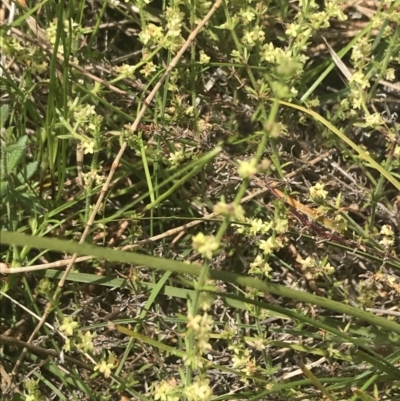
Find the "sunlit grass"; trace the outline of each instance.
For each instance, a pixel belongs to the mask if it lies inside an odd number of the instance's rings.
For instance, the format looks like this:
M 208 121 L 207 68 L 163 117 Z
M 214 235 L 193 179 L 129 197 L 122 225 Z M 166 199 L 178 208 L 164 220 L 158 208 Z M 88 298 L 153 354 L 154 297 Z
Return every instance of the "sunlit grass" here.
M 222 3 L 216 10 L 210 2 L 114 3 L 44 2 L 19 6 L 13 19 L 2 30 L 2 71 L 0 208 L 1 212 L 1 367 L 6 375 L 0 391 L 9 400 L 72 399 L 76 400 L 141 399 L 185 400 L 279 399 L 344 400 L 396 399 L 396 382 L 400 379 L 399 314 L 400 289 L 398 247 L 399 216 L 393 205 L 400 189 L 398 123 L 393 112 L 399 92 L 386 90 L 397 85 L 400 28 L 395 23 L 399 1 L 380 2 L 375 10 L 336 1 L 318 7 L 314 1 Z M 75 263 L 64 284 L 62 269 L 53 269 L 74 254 L 90 256 Z M 207 22 L 179 60 L 174 58 L 201 20 Z M 21 267 L 34 269 L 30 273 L 16 274 Z M 153 98 L 148 95 L 159 86 Z

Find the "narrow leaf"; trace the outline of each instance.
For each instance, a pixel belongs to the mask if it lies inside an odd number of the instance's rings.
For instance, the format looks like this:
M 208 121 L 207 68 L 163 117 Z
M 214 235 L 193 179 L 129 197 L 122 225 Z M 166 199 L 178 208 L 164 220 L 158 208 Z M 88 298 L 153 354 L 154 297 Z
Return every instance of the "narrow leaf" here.
M 11 148 L 11 151 L 7 158 L 7 174 L 14 173 L 20 162 L 22 158 L 25 153 L 25 150 L 27 146 L 28 141 L 28 137 L 25 135 L 18 140 L 17 143 L 13 144 Z M 7 151 L 10 151 L 10 147 L 8 147 Z

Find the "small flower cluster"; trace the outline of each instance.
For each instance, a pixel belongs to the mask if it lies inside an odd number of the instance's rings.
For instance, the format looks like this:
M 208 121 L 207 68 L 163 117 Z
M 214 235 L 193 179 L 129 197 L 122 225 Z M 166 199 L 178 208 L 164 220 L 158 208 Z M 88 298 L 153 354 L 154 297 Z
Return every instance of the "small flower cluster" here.
M 244 344 L 235 344 L 229 346 L 229 350 L 233 351 L 232 364 L 232 368 L 244 373 L 245 375 L 250 377 L 254 375 L 258 370 L 255 358 L 252 358 L 250 350 L 246 348 Z
M 260 240 L 259 243 L 259 247 L 265 256 L 269 256 L 269 255 L 273 254 L 273 252 L 280 250 L 284 245 L 283 239 L 280 237 L 271 236 L 266 240 Z
M 133 77 L 136 70 L 136 66 L 134 66 L 126 64 L 122 64 L 122 65 L 116 67 L 114 71 L 118 73 L 118 78 L 116 79 L 114 79 L 113 83 L 114 83 L 118 80 L 125 79 L 129 78 L 130 79 Z
M 66 135 L 59 135 L 59 139 L 67 139 L 72 138 L 78 141 L 77 149 L 81 152 L 83 162 L 83 155 L 88 154 L 93 154 L 100 149 L 103 135 L 101 130 L 103 117 L 97 114 L 94 105 L 86 104 L 81 104 L 78 96 L 73 101 L 69 100 L 68 104 L 69 112 L 69 120 L 71 123 L 65 120 L 64 124 L 68 129 L 69 133 Z M 105 178 L 97 173 L 97 168 L 94 164 L 90 172 L 82 173 L 82 177 L 85 187 L 90 188 L 92 181 L 101 184 Z
M 190 401 L 207 401 L 211 399 L 212 395 L 212 391 L 209 384 L 209 380 L 196 377 L 192 384 L 183 388 L 177 385 L 176 379 L 164 380 L 161 382 L 155 384 L 153 389 L 154 399 L 157 401 L 178 401 L 184 397 Z
M 79 49 L 79 43 L 83 37 L 83 28 L 79 24 L 74 21 L 70 20 L 64 20 L 63 23 L 64 33 L 66 41 L 71 41 L 71 50 L 70 48 L 72 54 L 76 53 Z M 46 30 L 46 34 L 47 38 L 52 45 L 54 45 L 56 41 L 57 36 L 58 24 L 58 20 L 56 19 L 49 23 L 49 25 Z M 58 53 L 64 54 L 64 49 L 62 43 L 59 43 L 58 48 Z M 71 35 L 71 38 L 68 36 Z
M 383 268 L 382 268 L 375 274 L 374 275 L 374 280 L 378 283 L 383 283 L 383 284 L 388 286 L 393 289 L 396 293 L 398 295 L 400 295 L 400 279 L 396 275 L 390 274 Z
M 78 350 L 84 353 L 91 353 L 94 349 L 93 339 L 96 337 L 96 334 L 89 331 L 83 331 L 79 329 L 79 323 L 74 320 L 72 316 L 68 316 L 63 318 L 62 324 L 60 325 L 60 329 L 67 337 L 63 346 L 63 350 L 67 352 Z M 101 359 L 94 368 L 94 370 L 104 374 L 106 378 L 110 377 L 112 368 L 113 370 L 116 365 L 116 357 L 110 352 L 108 359 Z
M 186 338 L 195 340 L 183 359 L 186 366 L 190 366 L 193 370 L 198 369 L 199 373 L 194 379 L 190 385 L 185 387 L 183 393 L 190 401 L 206 401 L 211 399 L 212 391 L 208 380 L 205 376 L 205 372 L 201 372 L 204 364 L 203 354 L 211 349 L 210 339 L 210 335 L 213 329 L 214 321 L 207 312 L 210 308 L 213 300 L 212 296 L 208 293 L 201 291 L 199 297 L 198 306 L 201 312 L 195 315 L 189 311 L 187 317 L 188 320 Z M 205 283 L 208 289 L 215 289 L 212 280 Z
M 325 2 L 325 8 L 321 12 L 315 0 L 306 2 L 300 1 L 299 6 L 300 9 L 293 23 L 287 25 L 285 34 L 291 38 L 291 45 L 285 50 L 277 48 L 271 43 L 265 44 L 263 47 L 262 59 L 277 64 L 279 67 L 277 71 L 281 70 L 280 75 L 285 78 L 284 82 L 295 85 L 297 80 L 303 73 L 305 63 L 309 57 L 304 54 L 308 47 L 315 32 L 323 28 L 329 27 L 329 20 L 336 19 L 343 21 L 347 18 L 344 14 L 340 7 L 341 1 L 333 1 Z M 286 96 L 290 97 L 290 91 Z M 292 88 L 291 92 L 296 93 Z
M 340 8 L 340 4 L 344 1 L 335 1 L 325 2 L 325 9 L 322 11 L 318 11 L 319 7 L 315 0 L 305 2 L 300 1 L 300 10 L 295 18 L 295 22 L 287 26 L 286 33 L 289 36 L 293 37 L 295 40 L 292 45 L 292 48 L 297 52 L 303 51 L 307 46 L 313 34 L 314 33 L 322 28 L 326 28 L 330 26 L 329 20 L 335 18 L 342 22 L 348 18 L 347 17 Z
M 187 317 L 188 319 L 187 328 L 193 332 L 196 343 L 195 349 L 199 354 L 203 354 L 212 348 L 209 342 L 210 336 L 212 329 L 214 323 L 211 317 L 205 312 L 202 315 L 198 314 L 195 316 L 189 312 Z M 189 357 L 186 361 L 191 364 Z
M 71 134 L 74 138 L 79 140 L 84 154 L 93 154 L 100 147 L 101 133 L 101 126 L 103 119 L 103 117 L 97 114 L 95 110 L 95 106 L 87 104 L 83 105 L 79 103 L 79 98 L 77 97 L 73 102 L 69 101 L 69 111 L 71 114 L 71 119 L 74 123 Z
M 274 202 L 275 210 L 275 215 L 272 221 L 266 222 L 259 218 L 246 218 L 243 220 L 243 224 L 232 224 L 237 233 L 241 234 L 251 240 L 256 238 L 260 252 L 250 265 L 249 273 L 255 275 L 260 275 L 264 277 L 271 277 L 271 273 L 272 269 L 268 262 L 268 257 L 285 245 L 285 241 L 282 235 L 286 233 L 289 227 L 286 209 L 281 201 Z M 260 236 L 264 236 L 268 234 L 269 235 L 267 239 L 258 239 Z M 272 236 L 270 233 L 271 229 L 273 231 Z
M 96 336 L 96 334 L 89 331 L 84 332 L 79 329 L 79 323 L 69 316 L 63 319 L 60 329 L 67 337 L 63 348 L 66 352 L 70 352 L 76 349 L 80 350 L 83 352 L 92 352 L 94 348 L 93 340 Z
M 355 115 L 355 110 L 364 108 L 364 104 L 366 100 L 365 89 L 370 87 L 368 74 L 370 70 L 371 60 L 375 58 L 373 53 L 372 40 L 369 36 L 362 36 L 357 41 L 352 48 L 351 60 L 354 67 L 355 71 L 349 81 L 350 85 L 350 96 L 342 100 L 341 104 L 340 117 L 344 119 Z M 380 29 L 385 22 L 390 21 L 399 20 L 399 12 L 387 12 L 385 8 L 381 8 L 371 17 L 372 29 Z M 400 58 L 400 53 L 397 48 L 397 54 L 392 51 L 396 50 L 389 44 L 393 39 L 393 30 L 390 24 L 387 24 L 381 32 L 382 42 L 389 42 L 385 49 L 385 53 L 379 56 L 381 61 L 387 57 L 386 52 L 391 52 L 390 59 L 393 60 L 397 57 Z M 395 79 L 394 68 L 388 68 L 388 63 L 373 61 L 375 74 L 380 75 L 389 81 Z M 370 119 L 376 117 L 366 116 L 365 126 L 376 126 L 376 120 L 371 123 Z M 382 43 L 382 49 L 386 45 Z
M 204 366 L 205 359 L 201 356 L 212 348 L 209 342 L 214 323 L 213 319 L 209 316 L 207 312 L 211 306 L 213 299 L 214 298 L 207 293 L 203 291 L 199 293 L 198 303 L 199 307 L 202 312 L 194 315 L 190 310 L 187 315 L 187 331 L 185 336 L 190 347 L 183 358 L 185 365 L 190 367 L 193 370 L 201 370 Z M 212 392 L 209 381 L 202 372 L 193 378 L 193 381 L 188 385 L 178 385 L 175 379 L 169 380 L 165 380 L 155 384 L 152 391 L 155 400 L 170 401 L 178 401 L 182 396 L 191 401 L 206 401 L 210 400 L 212 396 Z M 206 282 L 207 288 L 215 289 L 212 282 Z M 195 284 L 195 289 L 196 287 L 200 284 Z M 192 344 L 190 339 L 194 339 Z
M 264 276 L 268 278 L 271 278 L 271 273 L 272 269 L 271 267 L 262 255 L 258 254 L 255 259 L 250 265 L 249 273 L 256 276 Z
M 164 380 L 155 384 L 152 391 L 155 401 L 179 401 L 179 395 L 181 391 L 179 387 L 177 387 L 177 383 L 175 379 L 169 380 Z
M 198 16 L 198 17 L 203 18 L 209 11 L 213 3 L 211 1 L 207 0 L 196 0 L 195 5 L 195 11 Z M 200 21 L 199 20 L 195 22 L 197 23 Z
M 0 43 L 1 51 L 3 56 L 8 56 L 18 62 L 30 68 L 26 71 L 28 71 L 32 74 L 41 74 L 48 70 L 48 66 L 47 57 L 45 53 L 40 50 L 40 47 L 26 45 L 22 46 L 19 41 L 15 38 L 9 35 L 2 35 L 0 38 Z
M 187 399 L 189 401 L 207 401 L 211 399 L 212 395 L 212 390 L 209 383 L 208 379 L 197 376 L 194 380 L 192 384 L 186 387 L 185 388 L 183 394 Z
M 353 124 L 356 126 L 359 126 L 365 128 L 369 128 L 376 129 L 381 126 L 383 126 L 385 122 L 381 114 L 379 113 L 373 113 L 365 116 L 364 121 L 365 122 Z
M 348 230 L 348 222 L 341 214 L 337 214 L 334 218 L 333 220 L 334 224 L 334 228 L 337 232 L 341 233 Z
M 314 218 L 318 221 L 324 226 L 324 220 L 328 213 L 334 210 L 334 216 L 333 220 L 329 220 L 329 229 L 333 230 L 340 233 L 345 232 L 348 228 L 348 222 L 343 216 L 340 212 L 341 193 L 339 193 L 335 202 L 335 207 L 328 202 L 326 200 L 328 193 L 325 189 L 325 185 L 322 183 L 317 183 L 313 186 L 309 188 L 310 201 L 320 204 L 317 208 L 313 209 L 314 213 Z
M 98 362 L 94 368 L 95 371 L 98 371 L 103 374 L 105 378 L 109 378 L 111 375 L 111 371 L 116 367 L 117 363 L 117 359 L 113 353 L 109 351 L 109 355 L 107 359 L 108 360 L 102 359 Z
M 373 307 L 379 294 L 376 288 L 377 281 L 372 277 L 361 281 L 358 286 L 359 295 L 357 298 L 360 307 Z
M 24 387 L 26 391 L 25 397 L 24 400 L 27 401 L 45 401 L 45 397 L 40 393 L 39 387 L 40 379 L 36 380 L 30 379 L 26 379 L 28 380 L 24 380 Z
M 143 54 L 142 61 L 138 64 L 143 66 L 140 72 L 144 77 L 148 77 L 158 70 L 152 59 L 154 53 L 149 54 L 151 49 L 155 47 L 166 49 L 174 53 L 181 47 L 184 42 L 182 35 L 183 19 L 185 15 L 179 8 L 182 2 L 179 0 L 174 2 L 172 6 L 167 7 L 165 11 L 165 27 L 159 26 L 152 22 L 143 21 L 142 29 L 139 35 L 139 40 L 143 43 L 144 47 L 142 51 Z M 132 75 L 138 66 L 131 67 L 129 71 Z M 201 57 L 201 62 L 206 62 L 206 57 L 203 53 Z
M 319 202 L 325 200 L 328 194 L 328 193 L 324 188 L 324 184 L 322 183 L 318 183 L 309 188 L 310 197 L 312 201 Z
M 381 229 L 380 234 L 382 237 L 380 241 L 379 242 L 385 249 L 389 249 L 390 248 L 394 245 L 395 241 L 394 242 L 395 235 L 390 225 L 383 225 Z
M 245 179 L 250 179 L 254 177 L 257 173 L 258 172 L 256 159 L 252 159 L 249 161 L 238 161 L 239 166 L 238 168 L 238 172 L 241 177 Z
M 235 224 L 233 225 L 236 229 L 236 232 L 242 234 L 246 235 L 248 237 L 254 237 L 259 235 L 266 234 L 272 229 L 273 223 L 271 222 L 267 223 L 259 218 L 245 218 L 244 223 L 246 224 L 242 225 Z
M 202 256 L 209 260 L 213 259 L 212 258 L 213 252 L 217 250 L 219 247 L 219 243 L 213 235 L 209 235 L 205 236 L 204 234 L 200 232 L 196 236 L 192 237 L 192 244 L 193 248 L 199 252 Z
M 224 197 L 222 200 L 215 205 L 213 211 L 214 209 L 214 213 L 224 216 L 224 217 L 229 219 L 233 219 L 237 221 L 243 221 L 245 217 L 244 216 L 244 210 L 242 206 L 235 203 L 226 204 Z
M 254 177 L 257 173 L 263 173 L 267 172 L 271 165 L 271 161 L 267 158 L 262 159 L 258 164 L 257 159 L 253 158 L 249 160 L 238 160 L 238 174 L 244 179 L 250 179 Z M 270 133 L 271 137 L 278 138 L 281 132 L 285 132 L 286 128 L 283 124 L 275 124 L 270 128 Z
M 148 23 L 142 30 L 139 35 L 139 40 L 145 45 L 150 45 L 159 44 L 163 43 L 165 35 L 164 34 L 162 27 L 156 25 L 152 23 Z
M 309 256 L 305 259 L 302 259 L 300 262 L 302 269 L 310 273 L 314 279 L 318 278 L 320 276 L 325 275 L 329 275 L 333 274 L 335 270 L 333 266 L 329 265 L 331 264 L 325 260 L 318 262 L 313 258 L 313 257 Z
M 176 167 L 180 165 L 181 163 L 185 158 L 185 153 L 183 149 L 180 149 L 170 153 L 168 159 L 169 162 L 172 167 Z

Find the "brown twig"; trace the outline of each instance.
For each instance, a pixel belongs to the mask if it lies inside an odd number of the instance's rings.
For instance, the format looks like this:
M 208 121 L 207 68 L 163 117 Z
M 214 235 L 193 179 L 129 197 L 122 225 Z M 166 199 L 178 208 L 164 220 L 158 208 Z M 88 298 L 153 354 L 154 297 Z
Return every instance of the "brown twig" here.
M 14 337 L 11 337 L 0 334 L 0 342 L 11 345 L 20 347 L 28 350 L 39 356 L 50 356 L 55 358 L 59 358 L 60 354 L 55 350 L 51 349 L 47 349 L 31 344 L 32 343 L 22 341 Z M 74 364 L 79 367 L 83 368 L 92 372 L 95 370 L 93 366 L 80 361 L 66 355 L 64 355 L 64 360 Z

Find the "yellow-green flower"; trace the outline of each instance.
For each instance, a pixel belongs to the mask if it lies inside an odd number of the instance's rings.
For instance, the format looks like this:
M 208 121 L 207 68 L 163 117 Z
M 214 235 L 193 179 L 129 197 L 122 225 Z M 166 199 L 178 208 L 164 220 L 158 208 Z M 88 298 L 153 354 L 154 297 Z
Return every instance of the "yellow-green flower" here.
M 208 64 L 210 60 L 210 57 L 209 56 L 205 54 L 203 50 L 201 50 L 200 53 L 200 64 Z
M 72 320 L 74 319 L 70 316 L 63 318 L 63 322 L 61 326 L 60 325 L 60 330 L 64 332 L 67 335 L 72 335 L 75 329 L 76 329 L 79 327 L 79 323 L 75 321 Z
M 257 172 L 256 161 L 257 160 L 253 159 L 249 161 L 239 161 L 238 174 L 243 178 L 252 178 Z
M 317 183 L 309 189 L 310 197 L 314 200 L 325 200 L 328 193 L 325 189 L 324 191 L 324 184 L 320 183 Z
M 94 368 L 95 371 L 99 370 L 98 371 L 101 373 L 103 373 L 105 378 L 109 378 L 111 374 L 111 369 L 113 369 L 115 367 L 113 363 L 105 361 L 103 358 Z
M 192 244 L 194 249 L 195 249 L 207 259 L 211 259 L 212 257 L 212 253 L 216 250 L 218 249 L 219 245 L 214 236 L 212 235 L 205 236 L 204 234 L 200 232 L 196 236 L 192 237 Z

